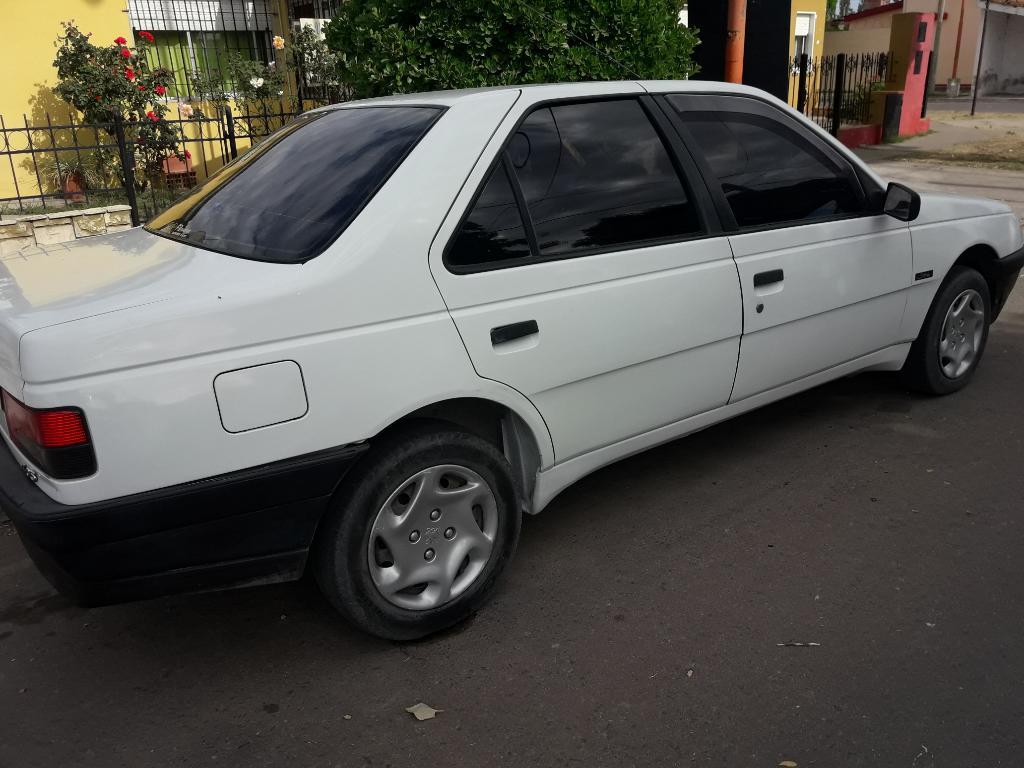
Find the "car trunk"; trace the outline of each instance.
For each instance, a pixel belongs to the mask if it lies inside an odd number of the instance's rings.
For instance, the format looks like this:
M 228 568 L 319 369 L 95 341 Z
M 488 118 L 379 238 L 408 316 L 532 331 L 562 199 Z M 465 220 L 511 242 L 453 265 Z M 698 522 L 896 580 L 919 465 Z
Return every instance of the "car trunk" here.
M 206 251 L 137 229 L 118 234 L 80 240 L 75 243 L 30 249 L 0 258 L 0 386 L 19 397 L 26 381 L 36 381 L 26 359 L 25 336 L 46 329 L 121 312 L 158 305 L 169 310 L 172 306 L 217 301 L 222 287 L 239 288 L 253 272 L 268 266 Z M 65 356 L 57 360 L 54 353 L 42 348 L 35 358 L 45 357 L 46 369 L 52 371 L 75 361 Z M 96 355 L 100 350 L 81 349 L 83 355 Z M 125 319 L 125 333 L 130 333 L 132 321 Z M 77 373 L 71 366 L 66 371 L 70 375 Z

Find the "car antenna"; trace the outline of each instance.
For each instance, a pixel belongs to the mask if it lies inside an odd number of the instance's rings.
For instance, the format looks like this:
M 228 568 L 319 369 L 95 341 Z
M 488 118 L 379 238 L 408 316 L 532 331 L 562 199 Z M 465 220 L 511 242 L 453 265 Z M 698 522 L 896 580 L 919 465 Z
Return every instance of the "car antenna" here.
M 572 32 L 565 23 L 559 21 L 538 8 L 532 5 L 524 0 L 520 0 L 520 4 L 526 8 L 536 13 L 549 21 L 560 25 L 567 36 L 573 38 L 583 44 L 590 48 L 599 55 L 617 65 L 633 78 L 640 80 L 645 79 L 624 63 L 604 52 L 588 41 Z

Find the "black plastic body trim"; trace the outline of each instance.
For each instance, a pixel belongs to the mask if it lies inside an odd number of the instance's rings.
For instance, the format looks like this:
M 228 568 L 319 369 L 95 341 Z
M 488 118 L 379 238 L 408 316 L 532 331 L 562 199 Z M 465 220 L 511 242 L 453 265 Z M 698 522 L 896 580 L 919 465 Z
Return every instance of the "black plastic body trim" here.
M 496 345 L 509 342 L 523 337 L 538 333 L 539 329 L 538 323 L 534 320 L 528 320 L 501 326 L 491 329 L 490 336 L 492 345 Z
M 339 483 L 369 444 L 364 443 L 331 449 L 184 484 L 89 504 L 66 505 L 56 502 L 29 480 L 7 447 L 0 447 L 0 505 L 13 521 L 27 549 L 41 571 L 60 591 L 82 604 L 96 605 L 184 591 L 203 590 L 300 577 L 315 530 Z
M 773 284 L 780 282 L 784 279 L 784 273 L 782 269 L 776 269 L 754 274 L 753 279 L 753 285 L 755 288 Z
M 1020 271 L 1024 265 L 1024 247 L 994 262 L 997 279 L 995 283 L 997 290 L 991 298 L 993 315 L 992 320 L 996 320 L 1001 312 L 1018 279 Z

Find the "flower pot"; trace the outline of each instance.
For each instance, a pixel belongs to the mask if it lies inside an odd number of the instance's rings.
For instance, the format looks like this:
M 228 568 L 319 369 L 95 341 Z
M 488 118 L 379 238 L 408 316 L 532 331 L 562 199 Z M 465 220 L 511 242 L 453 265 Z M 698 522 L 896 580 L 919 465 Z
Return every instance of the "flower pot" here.
M 62 180 L 62 194 L 65 201 L 72 202 L 81 202 L 85 199 L 84 190 L 84 184 L 77 174 L 70 174 Z

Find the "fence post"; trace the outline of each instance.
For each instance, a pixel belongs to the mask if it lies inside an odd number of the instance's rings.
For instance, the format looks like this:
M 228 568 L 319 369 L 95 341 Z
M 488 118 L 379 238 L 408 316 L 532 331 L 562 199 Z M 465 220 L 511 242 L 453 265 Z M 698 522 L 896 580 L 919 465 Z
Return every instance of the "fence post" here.
M 131 208 L 131 221 L 133 226 L 139 226 L 140 222 L 138 203 L 136 195 L 134 167 L 135 163 L 133 150 L 128 147 L 125 135 L 122 115 L 114 113 L 115 138 L 117 143 L 120 161 L 122 166 L 122 172 L 128 203 Z
M 809 59 L 808 54 L 802 53 L 799 59 L 799 73 L 797 103 L 796 110 L 802 114 L 805 112 L 807 91 L 806 93 L 808 67 Z
M 833 95 L 830 132 L 832 136 L 838 137 L 841 121 L 841 115 L 844 91 L 845 87 L 845 74 L 846 54 L 841 53 L 836 56 L 836 64 Z
M 233 161 L 237 156 L 237 149 L 233 115 L 230 107 L 226 105 L 225 110 L 226 131 L 230 157 Z

